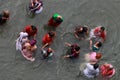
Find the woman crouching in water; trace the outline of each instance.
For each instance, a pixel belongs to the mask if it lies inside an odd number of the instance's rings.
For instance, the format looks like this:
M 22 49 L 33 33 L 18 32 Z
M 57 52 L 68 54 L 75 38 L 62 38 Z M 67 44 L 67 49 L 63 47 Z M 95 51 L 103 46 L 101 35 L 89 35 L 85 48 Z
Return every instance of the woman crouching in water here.
M 9 18 L 10 14 L 8 10 L 4 10 L 0 15 L 0 23 L 1 25 L 6 23 Z
M 55 51 L 51 48 L 50 47 L 45 49 L 45 46 L 43 46 L 42 49 L 42 55 L 44 59 L 47 59 L 52 57 L 54 52 Z
M 65 43 L 65 44 L 72 49 L 70 49 L 70 53 L 68 53 L 68 54 L 63 57 L 65 58 L 77 58 L 78 57 L 80 52 L 80 48 L 77 44 L 73 44 Z
M 28 60 L 33 61 L 36 59 L 34 58 L 33 57 L 33 50 L 34 52 L 37 48 L 36 44 L 36 40 L 30 40 L 32 41 L 27 41 L 24 45 L 23 43 L 22 51 L 21 52 L 24 57 Z

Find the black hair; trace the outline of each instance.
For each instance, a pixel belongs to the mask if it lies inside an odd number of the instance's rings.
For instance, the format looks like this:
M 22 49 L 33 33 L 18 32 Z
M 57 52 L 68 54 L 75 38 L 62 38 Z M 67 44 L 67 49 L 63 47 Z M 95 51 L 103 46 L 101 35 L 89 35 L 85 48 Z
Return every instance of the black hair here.
M 87 32 L 88 28 L 87 30 L 87 27 L 83 27 L 83 32 Z
M 9 18 L 9 14 L 10 16 L 8 9 L 7 11 L 3 11 L 3 16 L 7 18 Z
M 55 33 L 51 31 L 49 32 L 48 33 L 50 37 L 54 37 Z
M 31 26 L 32 30 L 37 30 L 36 26 L 32 25 Z
M 81 50 L 80 49 L 79 45 L 78 47 L 77 45 L 74 49 L 77 51 Z
M 102 46 L 102 43 L 100 42 L 98 42 L 97 46 L 100 47 Z
M 94 64 L 93 65 L 94 69 L 96 70 L 99 66 L 100 65 L 96 63 Z
M 105 27 L 101 27 L 100 29 L 104 31 L 105 29 Z
M 57 23 L 61 23 L 63 20 L 61 18 L 57 18 L 56 21 Z

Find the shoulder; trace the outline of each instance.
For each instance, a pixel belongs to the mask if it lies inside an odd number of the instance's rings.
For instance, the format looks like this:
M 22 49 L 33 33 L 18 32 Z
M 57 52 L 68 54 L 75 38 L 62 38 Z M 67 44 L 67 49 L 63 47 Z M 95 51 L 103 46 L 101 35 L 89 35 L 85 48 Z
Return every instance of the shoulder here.
M 24 29 L 30 29 L 32 27 L 29 25 L 24 27 L 26 28 Z

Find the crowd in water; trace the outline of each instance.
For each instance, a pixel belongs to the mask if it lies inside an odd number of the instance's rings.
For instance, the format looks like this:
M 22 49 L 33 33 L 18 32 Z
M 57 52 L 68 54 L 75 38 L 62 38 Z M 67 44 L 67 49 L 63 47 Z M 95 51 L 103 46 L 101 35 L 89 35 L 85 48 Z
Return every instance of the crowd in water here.
M 101 61 L 102 55 L 100 51 L 99 51 L 106 39 L 106 31 L 105 27 L 101 26 L 97 26 L 93 29 L 91 29 L 87 26 L 86 25 L 82 26 L 83 25 L 78 25 L 77 27 L 76 25 L 74 32 L 73 32 L 76 39 L 83 40 L 88 40 L 89 42 L 89 48 L 91 51 L 91 52 L 85 55 L 85 67 L 83 71 L 82 72 L 86 77 L 91 78 L 97 77 L 99 75 L 107 79 L 110 79 L 115 73 L 115 69 L 112 64 L 108 63 L 105 63 L 101 65 L 99 65 L 100 59 Z M 16 50 L 19 50 L 25 59 L 26 59 L 33 62 L 35 59 L 33 56 L 34 53 L 37 48 L 36 42 L 37 44 L 36 36 L 38 32 L 38 28 L 34 25 L 27 25 L 19 34 L 18 38 L 16 40 Z M 54 40 L 56 35 L 56 31 L 49 30 L 43 37 L 42 39 L 42 43 L 41 54 L 43 57 L 43 59 L 47 59 L 52 57 L 53 56 L 55 52 L 51 47 L 52 44 Z M 62 57 L 65 59 L 68 58 L 72 59 L 73 58 L 79 58 L 80 51 L 80 47 L 83 47 L 78 45 L 80 44 L 75 44 L 73 43 L 71 44 L 67 42 L 65 42 L 65 45 L 69 47 L 69 53 L 68 53 Z M 30 13 L 36 14 L 41 13 L 43 9 L 43 2 L 40 0 L 31 0 L 31 1 L 28 8 L 29 10 L 29 12 L 27 13 L 32 14 Z M 50 27 L 57 29 L 56 28 L 62 23 L 64 19 L 63 18 L 60 14 L 56 13 L 51 16 L 51 17 L 48 21 L 47 26 Z M 0 24 L 2 25 L 6 23 L 10 16 L 10 14 L 8 10 L 4 10 L 0 15 Z M 89 39 L 88 37 L 89 35 Z

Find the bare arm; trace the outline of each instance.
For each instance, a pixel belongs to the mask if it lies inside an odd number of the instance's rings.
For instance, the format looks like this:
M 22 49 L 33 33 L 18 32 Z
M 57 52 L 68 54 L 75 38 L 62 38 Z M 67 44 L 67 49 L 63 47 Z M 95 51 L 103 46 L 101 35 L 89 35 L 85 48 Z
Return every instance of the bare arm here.
M 73 45 L 69 44 L 71 43 L 65 42 L 65 45 L 69 46 L 69 47 Z
M 79 39 L 79 37 L 76 33 L 76 31 L 74 31 L 74 34 L 77 39 Z
M 41 49 L 43 50 L 47 45 L 48 47 L 48 43 L 44 44 L 46 45 L 43 45 Z
M 93 43 L 91 39 L 90 41 L 90 46 L 89 47 L 91 51 L 92 48 L 92 43 Z

